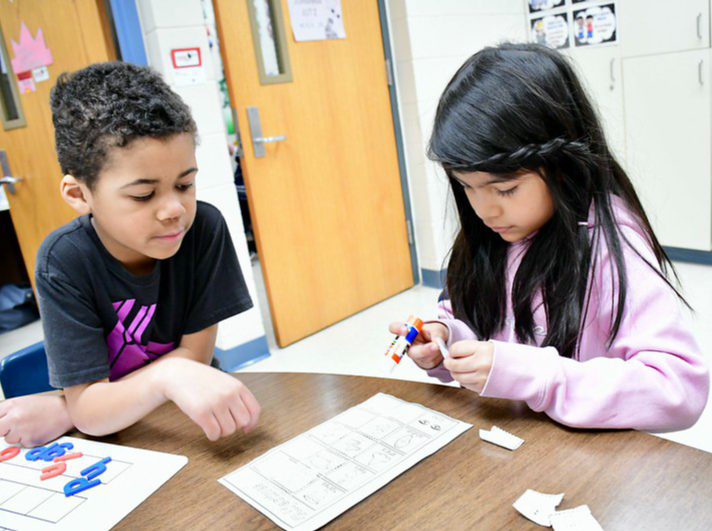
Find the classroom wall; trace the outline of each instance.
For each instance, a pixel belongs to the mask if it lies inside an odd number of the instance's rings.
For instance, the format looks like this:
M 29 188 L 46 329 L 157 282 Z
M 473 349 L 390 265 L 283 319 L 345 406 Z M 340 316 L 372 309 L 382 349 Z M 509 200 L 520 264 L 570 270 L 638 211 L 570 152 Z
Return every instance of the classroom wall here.
M 483 47 L 505 40 L 526 40 L 525 5 L 518 0 L 386 0 L 394 60 L 394 69 L 413 213 L 416 244 L 423 282 L 427 285 L 439 286 L 443 267 L 457 229 L 457 222 L 445 175 L 436 165 L 426 160 L 425 153 L 438 98 L 448 81 L 465 59 Z M 251 294 L 256 303 L 255 286 L 250 267 L 237 198 L 232 191 L 232 175 L 222 119 L 216 78 L 204 26 L 200 0 L 137 0 L 149 64 L 164 74 L 165 78 L 193 109 L 201 139 L 198 154 L 200 173 L 199 199 L 218 205 L 227 219 Z M 179 87 L 173 80 L 170 56 L 171 48 L 200 46 L 209 74 L 206 83 Z M 243 315 L 234 317 L 228 325 L 221 327 L 218 348 L 229 349 L 265 334 L 257 307 Z
M 457 226 L 453 203 L 444 173 L 437 166 L 426 159 L 425 154 L 439 96 L 460 65 L 471 55 L 486 46 L 505 40 L 522 41 L 526 39 L 525 3 L 520 0 L 387 0 L 395 64 L 395 73 L 403 131 L 408 173 L 415 221 L 415 235 L 423 281 L 427 285 L 438 287 L 441 280 L 440 272 L 453 241 Z
M 191 108 L 198 127 L 199 143 L 196 154 L 199 170 L 197 198 L 218 207 L 226 219 L 246 282 L 255 306 L 250 310 L 225 321 L 220 326 L 216 346 L 223 351 L 239 352 L 241 347 L 248 347 L 257 356 L 267 353 L 267 344 L 257 298 L 257 290 L 253 275 L 240 212 L 240 207 L 235 188 L 217 80 L 220 74 L 216 69 L 209 46 L 200 0 L 136 0 L 139 11 L 149 65 L 159 71 L 171 86 Z M 199 47 L 204 65 L 205 81 L 195 84 L 185 85 L 177 83 L 173 73 L 171 49 Z

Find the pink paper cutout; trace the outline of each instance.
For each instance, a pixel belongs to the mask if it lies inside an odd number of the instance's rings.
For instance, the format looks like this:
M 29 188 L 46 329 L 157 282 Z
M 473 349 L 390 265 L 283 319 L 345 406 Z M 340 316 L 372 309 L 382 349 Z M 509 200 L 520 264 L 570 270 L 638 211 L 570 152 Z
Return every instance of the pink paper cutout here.
M 13 70 L 16 74 L 52 64 L 53 60 L 51 51 L 46 47 L 43 35 L 42 29 L 38 28 L 37 33 L 34 39 L 23 21 L 21 25 L 20 40 L 19 44 L 11 39 L 11 43 L 15 57 L 11 61 Z

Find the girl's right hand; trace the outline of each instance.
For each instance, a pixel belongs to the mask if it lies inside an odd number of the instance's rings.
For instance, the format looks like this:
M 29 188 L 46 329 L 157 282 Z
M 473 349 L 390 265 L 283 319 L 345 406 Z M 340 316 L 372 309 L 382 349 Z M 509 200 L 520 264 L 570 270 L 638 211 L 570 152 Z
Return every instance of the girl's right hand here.
M 440 337 L 446 343 L 449 336 L 449 330 L 445 325 L 435 322 L 423 324 L 421 331 L 416 338 L 408 352 L 408 356 L 421 368 L 427 370 L 431 369 L 439 365 L 443 360 L 439 347 L 434 341 L 435 337 Z M 394 322 L 389 325 L 389 331 L 394 334 L 399 335 L 405 335 L 408 331 L 402 322 Z

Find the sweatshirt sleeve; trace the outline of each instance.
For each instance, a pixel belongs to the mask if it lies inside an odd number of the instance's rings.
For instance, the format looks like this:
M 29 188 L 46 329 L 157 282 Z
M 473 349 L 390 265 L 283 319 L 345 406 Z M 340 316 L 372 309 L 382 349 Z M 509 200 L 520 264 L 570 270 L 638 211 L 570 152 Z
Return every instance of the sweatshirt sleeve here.
M 674 292 L 645 261 L 656 265 L 655 257 L 642 236 L 631 228 L 625 226 L 622 231 L 630 245 L 622 241 L 627 273 L 627 293 L 625 309 L 619 331 L 610 348 L 605 349 L 607 333 L 615 316 L 613 275 L 607 249 L 602 250 L 591 293 L 591 310 L 581 340 L 580 361 L 561 357 L 555 348 L 495 342 L 493 366 L 481 396 L 523 400 L 535 411 L 542 411 L 558 422 L 573 427 L 598 428 L 631 428 L 645 430 L 678 430 L 692 426 L 700 416 L 707 402 L 709 390 L 709 373 L 698 346 L 683 320 L 681 305 Z

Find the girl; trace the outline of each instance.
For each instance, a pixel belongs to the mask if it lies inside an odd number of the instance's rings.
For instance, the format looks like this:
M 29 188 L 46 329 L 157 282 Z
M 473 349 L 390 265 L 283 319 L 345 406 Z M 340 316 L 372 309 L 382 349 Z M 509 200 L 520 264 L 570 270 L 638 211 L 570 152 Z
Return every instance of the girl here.
M 665 276 L 673 267 L 656 237 L 628 176 L 611 154 L 595 112 L 570 64 L 562 55 L 543 46 L 531 44 L 505 44 L 477 52 L 456 73 L 439 101 L 428 155 L 443 166 L 452 188 L 461 225 L 448 262 L 446 298 L 439 303 L 439 321 L 428 322 L 409 354 L 419 366 L 444 380 L 454 380 L 483 396 L 525 401 L 529 406 L 570 427 L 678 430 L 694 424 L 706 406 L 710 377 L 697 345 L 681 318 L 678 293 Z M 444 361 L 434 340 L 438 336 L 449 344 L 451 357 Z M 403 325 L 393 322 L 391 332 L 403 333 Z

